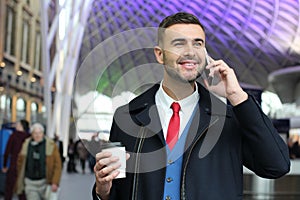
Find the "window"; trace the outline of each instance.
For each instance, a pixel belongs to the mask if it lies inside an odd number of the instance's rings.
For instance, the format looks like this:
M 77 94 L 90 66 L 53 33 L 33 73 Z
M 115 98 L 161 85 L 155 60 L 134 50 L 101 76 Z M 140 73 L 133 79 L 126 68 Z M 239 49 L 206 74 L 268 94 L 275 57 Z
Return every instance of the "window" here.
M 36 102 L 32 102 L 31 105 L 31 122 L 36 122 L 37 121 L 38 111 L 38 104 Z
M 4 51 L 10 55 L 15 55 L 15 42 L 14 44 L 15 38 L 15 32 L 16 28 L 15 24 L 16 18 L 15 19 L 16 14 L 13 8 L 9 6 L 7 6 L 6 19 L 6 24 L 5 41 L 5 47 Z
M 28 14 L 24 11 L 23 12 L 23 16 L 24 16 L 23 20 L 22 33 L 22 38 L 21 55 L 21 61 L 25 63 L 29 63 L 29 52 L 30 40 L 30 27 L 29 18 Z
M 41 33 L 39 32 L 37 32 L 35 40 L 36 40 L 35 43 L 35 54 L 34 65 L 34 69 L 41 71 Z
M 2 95 L 0 99 L 0 106 L 1 110 L 4 110 L 6 106 L 6 95 Z
M 1 122 L 10 122 L 11 118 L 11 97 L 8 96 L 4 94 L 4 95 L 1 96 L 0 101 L 0 107 L 1 113 L 2 113 L 4 114 L 0 116 L 0 117 L 3 121 Z
M 5 116 L 8 121 L 11 121 L 12 115 L 12 98 L 11 97 L 7 97 L 6 100 L 6 116 Z
M 41 117 L 42 119 L 42 120 L 46 122 L 47 120 L 47 109 L 45 105 L 43 105 L 41 109 L 41 115 L 39 115 L 43 117 Z
M 18 98 L 16 103 L 17 119 L 18 120 L 24 119 L 26 115 L 26 103 L 24 99 L 22 98 Z

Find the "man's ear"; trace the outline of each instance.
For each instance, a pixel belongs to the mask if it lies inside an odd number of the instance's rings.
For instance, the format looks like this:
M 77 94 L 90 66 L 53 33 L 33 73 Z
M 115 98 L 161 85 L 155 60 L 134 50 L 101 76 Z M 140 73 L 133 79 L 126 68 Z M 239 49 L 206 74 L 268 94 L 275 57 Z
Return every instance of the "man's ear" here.
M 163 51 L 161 47 L 157 46 L 154 47 L 154 52 L 156 59 L 158 63 L 163 64 Z

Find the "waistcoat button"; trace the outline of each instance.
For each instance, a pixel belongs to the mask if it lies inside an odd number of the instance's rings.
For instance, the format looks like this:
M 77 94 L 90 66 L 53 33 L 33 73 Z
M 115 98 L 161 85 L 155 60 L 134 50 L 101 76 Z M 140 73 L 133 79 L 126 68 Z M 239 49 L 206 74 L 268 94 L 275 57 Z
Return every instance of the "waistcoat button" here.
M 168 177 L 167 180 L 168 183 L 172 182 L 174 180 L 170 177 Z
M 173 164 L 175 162 L 172 160 L 168 160 L 168 164 Z

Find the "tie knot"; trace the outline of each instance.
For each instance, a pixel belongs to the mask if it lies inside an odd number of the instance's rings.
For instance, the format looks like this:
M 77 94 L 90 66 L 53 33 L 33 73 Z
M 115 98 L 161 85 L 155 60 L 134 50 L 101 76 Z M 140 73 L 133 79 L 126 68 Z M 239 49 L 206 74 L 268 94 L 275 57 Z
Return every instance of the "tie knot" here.
M 180 104 L 176 102 L 173 102 L 171 106 L 171 107 L 173 111 L 173 112 L 178 113 L 180 109 Z

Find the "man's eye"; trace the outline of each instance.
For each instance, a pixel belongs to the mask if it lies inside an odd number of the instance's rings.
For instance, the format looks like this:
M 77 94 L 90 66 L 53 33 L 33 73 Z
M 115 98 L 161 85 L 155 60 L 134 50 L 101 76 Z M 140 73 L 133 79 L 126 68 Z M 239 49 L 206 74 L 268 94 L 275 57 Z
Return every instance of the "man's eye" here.
M 198 42 L 194 44 L 194 46 L 199 47 L 203 46 L 202 45 L 202 43 L 198 43 Z
M 173 44 L 175 45 L 173 46 L 183 46 L 185 44 L 182 42 L 178 42 Z

